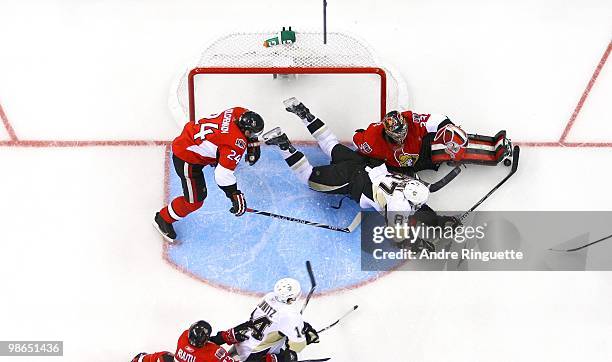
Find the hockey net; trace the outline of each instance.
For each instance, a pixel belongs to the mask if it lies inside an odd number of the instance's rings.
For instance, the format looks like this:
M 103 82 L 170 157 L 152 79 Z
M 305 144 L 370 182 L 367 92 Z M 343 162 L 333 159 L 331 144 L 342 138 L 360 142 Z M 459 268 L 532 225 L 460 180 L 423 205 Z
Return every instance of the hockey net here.
M 311 90 L 310 95 L 327 90 L 331 93 L 322 97 L 327 99 L 340 96 L 357 88 L 376 88 L 364 96 L 376 106 L 376 121 L 388 110 L 408 107 L 409 100 L 406 85 L 400 74 L 379 59 L 371 48 L 363 41 L 352 35 L 337 32 L 327 33 L 327 44 L 323 44 L 323 34 L 316 32 L 297 32 L 295 43 L 267 47 L 263 45 L 264 40 L 274 37 L 277 33 L 273 32 L 260 32 L 256 33 L 233 33 L 225 35 L 206 45 L 197 60 L 180 73 L 171 87 L 169 103 L 173 116 L 179 125 L 199 117 L 220 111 L 203 105 L 213 97 L 223 96 L 229 99 L 248 82 L 255 84 L 255 79 L 251 82 L 247 76 L 258 75 L 265 75 L 268 82 L 274 77 L 276 83 L 305 83 Z M 219 90 L 214 78 L 222 75 L 229 76 L 241 75 L 241 83 L 232 85 L 232 90 Z M 334 85 L 338 85 L 348 76 L 370 76 L 369 85 L 354 84 L 346 86 L 342 89 L 332 89 Z M 267 86 L 258 83 L 253 93 L 273 94 L 276 88 L 282 88 L 291 96 L 300 89 L 289 91 L 287 85 Z M 309 77 L 334 79 L 325 85 L 302 80 Z M 226 77 L 221 83 L 229 85 L 232 81 Z M 231 104 L 248 106 L 252 104 L 237 104 L 237 100 Z M 358 99 L 352 103 L 364 103 Z M 259 111 L 258 106 L 254 106 L 253 110 Z

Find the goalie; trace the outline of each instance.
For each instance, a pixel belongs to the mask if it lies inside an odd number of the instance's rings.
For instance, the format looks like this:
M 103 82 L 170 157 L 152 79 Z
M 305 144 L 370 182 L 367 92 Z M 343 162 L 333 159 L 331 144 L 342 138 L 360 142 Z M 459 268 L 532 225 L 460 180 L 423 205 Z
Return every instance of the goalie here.
M 440 164 L 445 162 L 478 164 L 485 165 L 495 165 L 511 154 L 512 148 L 505 131 L 501 131 L 492 137 L 468 134 L 452 122 L 447 116 L 439 114 L 419 114 L 409 110 L 404 112 L 392 111 L 386 114 L 381 122 L 372 123 L 365 129 L 358 129 L 353 138 L 353 142 L 361 155 L 384 161 L 388 168 L 394 171 L 412 175 L 416 172 L 427 169 L 437 170 Z M 503 163 L 509 165 L 508 160 Z
M 317 141 L 319 146 L 331 159 L 331 164 L 313 167 L 303 153 L 293 146 L 284 132 L 278 127 L 264 134 L 262 138 L 267 145 L 276 145 L 288 165 L 300 181 L 316 191 L 333 194 L 347 195 L 363 208 L 373 208 L 385 216 L 388 211 L 403 212 L 411 214 L 422 208 L 435 214 L 426 204 L 430 193 L 429 185 L 415 178 L 404 175 L 390 173 L 383 162 L 366 157 L 341 144 L 331 130 L 319 119 L 312 115 L 306 107 L 294 97 L 284 101 L 286 110 L 299 116 Z

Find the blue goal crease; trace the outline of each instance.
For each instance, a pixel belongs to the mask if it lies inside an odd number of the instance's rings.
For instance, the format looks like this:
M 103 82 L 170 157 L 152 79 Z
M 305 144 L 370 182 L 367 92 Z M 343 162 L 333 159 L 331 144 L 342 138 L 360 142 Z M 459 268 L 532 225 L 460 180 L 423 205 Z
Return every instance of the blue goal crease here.
M 276 280 L 286 276 L 298 279 L 306 290 L 310 284 L 305 265 L 305 260 L 311 260 L 317 279 L 317 289 L 322 292 L 351 287 L 378 277 L 380 272 L 361 271 L 360 228 L 349 234 L 248 213 L 240 217 L 233 216 L 229 211 L 231 203 L 214 182 L 213 168 L 205 167 L 205 173 L 208 195 L 202 208 L 174 224 L 181 243 L 168 247 L 168 257 L 171 262 L 200 278 L 215 284 L 248 293 L 264 293 L 271 290 Z M 313 191 L 298 181 L 278 152 L 263 147 L 261 158 L 253 167 L 241 162 L 236 173 L 239 188 L 245 195 L 249 207 L 283 215 L 336 226 L 348 226 L 360 209 L 356 203 L 346 199 L 340 209 L 333 209 L 331 205 L 338 205 L 342 195 L 327 195 Z M 315 145 L 299 146 L 314 166 L 328 164 L 330 160 Z M 182 194 L 180 180 L 172 168 L 170 174 L 170 199 Z

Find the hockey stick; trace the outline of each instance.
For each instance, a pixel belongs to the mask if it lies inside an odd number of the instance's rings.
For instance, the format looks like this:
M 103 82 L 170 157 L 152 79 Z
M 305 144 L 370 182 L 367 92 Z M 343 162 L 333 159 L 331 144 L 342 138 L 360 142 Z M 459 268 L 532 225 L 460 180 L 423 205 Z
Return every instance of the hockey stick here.
M 340 321 L 346 317 L 351 313 L 358 308 L 358 305 L 355 305 L 347 312 L 343 315 L 337 320 L 326 327 L 316 332 L 319 333 L 320 333 L 329 329 L 333 327 L 339 323 Z
M 361 222 L 361 213 L 357 214 L 349 226 L 345 227 L 340 227 L 323 224 L 319 223 L 296 218 L 291 217 L 258 210 L 250 208 L 247 208 L 246 211 L 252 213 L 279 219 L 283 220 L 296 222 L 302 224 L 326 229 L 341 232 L 350 233 L 356 229 Z
M 428 187 L 431 193 L 432 193 L 436 192 L 445 186 L 455 178 L 461 171 L 460 167 L 458 165 L 454 168 L 446 175 L 443 178 L 436 182 L 431 184 L 427 184 Z
M 302 360 L 296 362 L 322 362 L 330 360 L 332 358 L 324 358 L 320 359 L 316 359 Z
M 612 234 L 592 242 L 586 244 L 582 246 L 564 250 L 562 249 L 556 249 L 550 248 L 549 250 L 553 251 L 564 252 L 571 252 L 578 251 L 598 243 L 606 240 L 612 238 Z
M 519 158 L 520 149 L 519 146 L 514 146 L 512 155 L 513 157 L 511 170 L 506 177 L 505 177 L 483 197 L 473 206 L 467 211 L 462 214 L 459 218 L 461 222 L 479 206 L 498 189 L 517 171 Z
M 309 302 L 309 301 L 313 294 L 316 288 L 316 282 L 314 276 L 314 275 L 310 261 L 306 261 L 306 265 L 307 271 L 308 272 L 311 284 L 311 287 L 309 292 L 301 309 L 300 314 L 304 314 L 303 313 Z

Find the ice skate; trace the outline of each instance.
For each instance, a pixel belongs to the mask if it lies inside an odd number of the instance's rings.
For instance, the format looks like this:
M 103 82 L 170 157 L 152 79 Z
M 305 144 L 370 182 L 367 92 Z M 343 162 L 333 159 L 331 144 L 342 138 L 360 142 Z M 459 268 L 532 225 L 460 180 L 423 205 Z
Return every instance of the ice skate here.
M 287 136 L 281 129 L 280 127 L 276 127 L 270 131 L 266 132 L 262 137 L 266 145 L 275 145 L 279 147 L 282 151 L 288 151 L 292 153 L 296 152 L 296 149 L 292 145 Z
M 154 219 L 153 225 L 163 237 L 167 241 L 170 243 L 174 243 L 177 236 L 172 224 L 168 223 L 162 218 L 160 213 L 157 212 Z
M 287 111 L 295 114 L 303 120 L 307 124 L 315 120 L 317 118 L 310 113 L 309 109 L 301 102 L 294 97 L 291 97 L 282 102 L 285 106 Z

